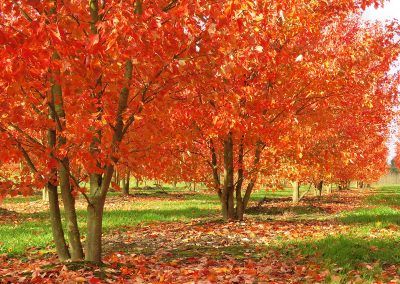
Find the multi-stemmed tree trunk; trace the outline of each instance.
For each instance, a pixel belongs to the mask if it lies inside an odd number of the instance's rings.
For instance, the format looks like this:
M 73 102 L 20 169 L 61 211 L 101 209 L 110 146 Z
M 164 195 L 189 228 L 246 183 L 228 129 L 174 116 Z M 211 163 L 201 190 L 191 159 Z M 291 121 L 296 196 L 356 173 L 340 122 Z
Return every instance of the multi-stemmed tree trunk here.
M 83 249 L 80 237 L 80 233 L 77 218 L 75 203 L 75 198 L 72 193 L 73 188 L 70 182 L 70 164 L 68 156 L 65 156 L 57 160 L 57 169 L 59 177 L 59 181 L 65 213 L 68 237 L 70 246 L 71 258 L 74 261 L 82 260 L 84 256 Z M 54 121 L 56 122 L 58 134 L 57 137 L 57 148 L 61 147 L 66 144 L 66 138 L 62 133 L 66 128 L 66 117 L 63 102 L 63 96 L 61 86 L 53 79 L 53 84 L 51 90 L 51 95 L 53 96 L 52 107 L 54 110 Z M 61 60 L 59 56 L 55 51 L 52 59 L 55 61 Z M 56 78 L 60 72 L 59 70 L 53 70 L 52 75 Z
M 256 183 L 256 169 L 260 160 L 263 147 L 263 142 L 256 142 L 254 161 L 253 167 L 251 171 L 251 176 L 248 182 L 244 195 L 242 197 L 242 188 L 244 181 L 244 152 L 243 137 L 239 146 L 238 163 L 239 166 L 237 176 L 238 176 L 237 181 L 235 184 L 234 175 L 235 170 L 234 165 L 234 149 L 232 132 L 229 132 L 224 141 L 223 153 L 224 169 L 224 176 L 223 185 L 221 185 L 218 170 L 218 166 L 217 155 L 212 140 L 210 140 L 211 161 L 214 183 L 214 185 L 218 193 L 220 199 L 222 216 L 223 216 L 224 220 L 242 220 L 252 192 Z

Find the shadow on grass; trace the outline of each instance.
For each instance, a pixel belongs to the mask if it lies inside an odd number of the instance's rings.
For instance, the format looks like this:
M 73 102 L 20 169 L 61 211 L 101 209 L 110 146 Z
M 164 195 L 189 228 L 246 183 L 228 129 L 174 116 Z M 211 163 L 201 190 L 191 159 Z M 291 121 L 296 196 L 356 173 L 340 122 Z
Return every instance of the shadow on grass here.
M 376 195 L 373 195 L 368 197 L 366 201 L 367 201 L 368 204 L 373 205 L 380 205 L 395 206 L 400 207 L 400 195 L 398 194 L 380 194 Z
M 279 251 L 279 261 L 286 262 L 290 265 L 302 266 L 311 263 L 318 263 L 321 267 L 321 271 L 325 269 L 330 270 L 333 275 L 337 273 L 342 275 L 342 280 L 346 281 L 346 277 L 353 277 L 350 272 L 359 271 L 360 275 L 363 280 L 370 280 L 380 275 L 383 270 L 392 265 L 400 265 L 400 250 L 392 249 L 400 246 L 400 240 L 386 239 L 369 239 L 360 237 L 346 236 L 342 236 L 330 237 L 320 240 L 310 240 L 294 243 L 290 242 L 271 246 L 234 245 L 222 247 L 208 246 L 200 246 L 192 245 L 169 251 L 169 255 L 165 257 L 164 261 L 169 261 L 173 259 L 179 259 L 186 262 L 192 258 L 196 258 L 206 256 L 211 259 L 232 258 L 245 261 L 251 259 L 256 261 L 269 256 L 272 251 Z
M 400 187 L 398 186 L 386 186 L 376 190 L 374 195 L 369 196 L 366 200 L 367 203 L 373 205 L 379 205 L 396 206 L 400 206 Z
M 298 252 L 307 257 L 304 261 L 313 261 L 331 269 L 333 268 L 341 270 L 341 275 L 353 270 L 360 270 L 364 274 L 362 278 L 370 278 L 381 271 L 384 268 L 390 265 L 396 265 L 400 264 L 400 250 L 396 249 L 400 244 L 400 240 L 396 239 L 370 239 L 343 235 L 336 237 L 330 237 L 317 241 L 301 242 L 282 247 L 291 254 Z M 370 266 L 367 269 L 366 263 Z
M 400 211 L 393 209 L 389 207 L 376 207 L 378 208 L 364 209 L 360 209 L 349 212 L 342 216 L 337 219 L 346 224 L 373 224 L 380 223 L 383 225 L 400 225 Z
M 306 205 L 302 206 L 298 206 L 276 207 L 265 207 L 267 206 L 259 207 L 253 207 L 249 208 L 246 210 L 246 214 L 253 215 L 282 215 L 286 214 L 301 215 L 311 214 L 322 213 L 326 213 L 323 209 L 316 206 L 310 205 Z

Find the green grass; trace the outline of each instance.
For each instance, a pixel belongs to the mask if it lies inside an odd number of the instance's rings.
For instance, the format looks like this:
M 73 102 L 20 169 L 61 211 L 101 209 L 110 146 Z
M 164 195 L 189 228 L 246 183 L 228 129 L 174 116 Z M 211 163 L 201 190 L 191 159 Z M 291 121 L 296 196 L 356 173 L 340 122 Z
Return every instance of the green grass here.
M 199 218 L 219 217 L 219 211 L 220 207 L 218 197 L 210 192 L 203 194 L 194 194 L 182 191 L 182 189 L 175 190 L 171 187 L 167 187 L 162 190 L 130 190 L 133 196 L 155 197 L 157 200 L 137 200 L 133 199 L 128 208 L 124 210 L 119 209 L 117 210 L 110 209 L 105 211 L 103 223 L 104 231 L 107 232 L 113 229 L 136 225 L 140 223 L 169 222 L 173 221 L 186 222 Z M 0 224 L 0 253 L 6 253 L 9 255 L 19 255 L 24 253 L 27 248 L 35 247 L 44 249 L 47 245 L 51 244 L 52 237 L 47 212 L 41 212 L 33 214 L 18 214 L 18 222 L 14 224 Z M 270 198 L 280 198 L 290 196 L 291 190 L 273 191 L 269 191 L 262 190 L 254 192 L 252 200 L 259 201 L 265 197 Z M 5 199 L 4 204 L 16 203 L 22 206 L 27 206 L 21 203 L 32 201 L 37 201 L 41 199 L 41 196 L 34 196 L 30 197 L 17 197 Z M 84 210 L 77 210 L 78 221 L 83 233 L 85 233 L 87 212 Z M 121 194 L 120 192 L 110 192 L 108 196 L 117 196 Z
M 41 200 L 41 196 L 37 195 L 32 196 L 24 197 L 19 196 L 11 198 L 7 198 L 2 202 L 6 204 L 15 203 L 24 203 L 28 202 Z
M 291 243 L 284 244 L 280 249 L 287 252 L 288 256 L 292 257 L 299 253 L 304 256 L 303 263 L 319 263 L 334 274 L 340 275 L 344 281 L 353 270 L 358 272 L 364 281 L 371 281 L 379 278 L 383 269 L 390 265 L 400 265 L 400 250 L 396 249 L 400 244 L 400 238 L 392 239 L 371 239 L 366 235 L 360 236 L 350 235 L 348 236 L 340 235 L 338 236 L 329 236 L 321 240 L 311 240 L 303 242 Z
M 282 244 L 281 249 L 286 250 L 293 255 L 297 252 L 307 257 L 305 261 L 320 263 L 332 271 L 336 271 L 341 275 L 342 279 L 346 279 L 351 271 L 360 271 L 362 279 L 366 281 L 371 281 L 374 279 L 379 279 L 382 269 L 390 265 L 400 265 L 400 250 L 397 249 L 400 245 L 400 211 L 395 207 L 400 205 L 400 186 L 380 187 L 374 195 L 368 196 L 363 202 L 371 208 L 361 208 L 339 214 L 336 219 L 340 222 L 346 225 L 351 225 L 351 230 L 345 235 L 337 235 L 331 236 L 318 240 L 311 239 L 305 241 Z M 395 231 L 386 231 L 381 229 L 395 228 Z
M 400 225 L 400 211 L 397 207 L 400 209 L 400 186 L 386 186 L 376 190 L 376 194 L 368 196 L 365 201 L 366 205 L 372 206 L 372 208 L 362 208 L 347 212 L 346 212 L 339 217 L 340 221 L 346 224 L 353 224 L 358 226 L 379 227 L 383 227 L 391 225 Z
M 339 216 L 339 220 L 346 224 L 353 224 L 357 226 L 363 225 L 374 226 L 382 227 L 390 225 L 400 225 L 400 211 L 392 208 L 388 206 L 380 206 L 375 208 L 363 209 L 365 208 L 355 210 L 353 211 L 347 212 L 340 217 Z

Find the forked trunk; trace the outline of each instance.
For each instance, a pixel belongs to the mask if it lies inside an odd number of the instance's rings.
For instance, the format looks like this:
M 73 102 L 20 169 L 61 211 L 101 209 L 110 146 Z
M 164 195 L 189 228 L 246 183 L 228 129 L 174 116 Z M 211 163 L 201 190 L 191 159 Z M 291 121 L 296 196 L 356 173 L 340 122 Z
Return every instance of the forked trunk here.
M 128 59 L 125 66 L 125 77 L 127 85 L 122 90 L 119 97 L 118 107 L 114 129 L 111 148 L 112 150 L 110 158 L 113 163 L 111 163 L 106 166 L 104 174 L 91 173 L 89 176 L 90 180 L 90 192 L 89 203 L 87 209 L 88 213 L 87 222 L 86 261 L 100 263 L 101 262 L 102 246 L 102 223 L 105 200 L 110 186 L 114 171 L 114 164 L 118 163 L 118 159 L 115 155 L 119 149 L 119 144 L 121 141 L 123 136 L 124 126 L 123 114 L 127 107 L 129 92 L 128 84 L 132 78 L 133 63 Z M 91 11 L 97 15 L 97 1 L 91 0 Z
M 70 171 L 69 158 L 66 156 L 57 162 L 57 166 L 62 199 L 64 206 L 67 225 L 67 230 L 71 254 L 71 259 L 74 261 L 82 260 L 84 256 L 82 247 L 77 219 L 75 204 L 75 198 L 72 193 L 72 188 L 70 182 Z M 62 89 L 58 82 L 54 81 L 51 90 L 53 97 L 54 108 L 55 112 L 54 120 L 57 121 L 58 131 L 60 134 L 58 135 L 57 146 L 62 148 L 66 143 L 66 138 L 61 133 L 66 127 L 66 117 L 64 109 Z M 53 55 L 53 59 L 58 60 L 60 59 L 59 55 L 55 52 Z M 58 69 L 55 73 L 59 73 Z

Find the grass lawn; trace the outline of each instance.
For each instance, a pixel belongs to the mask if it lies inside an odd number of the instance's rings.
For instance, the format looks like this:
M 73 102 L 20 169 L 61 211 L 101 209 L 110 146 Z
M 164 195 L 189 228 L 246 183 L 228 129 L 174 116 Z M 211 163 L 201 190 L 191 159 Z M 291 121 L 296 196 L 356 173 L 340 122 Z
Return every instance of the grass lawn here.
M 119 193 L 111 192 L 107 203 L 104 217 L 105 247 L 106 254 L 117 250 L 128 254 L 143 255 L 147 257 L 160 257 L 165 263 L 185 261 L 206 256 L 217 261 L 222 261 L 230 258 L 240 262 L 251 260 L 261 264 L 267 260 L 275 259 L 294 270 L 290 273 L 300 278 L 316 281 L 320 278 L 333 283 L 353 281 L 371 282 L 381 279 L 391 279 L 400 273 L 400 224 L 400 186 L 389 186 L 366 192 L 352 190 L 318 198 L 309 196 L 296 207 L 290 203 L 291 189 L 272 192 L 258 191 L 254 193 L 245 223 L 235 223 L 227 224 L 220 222 L 218 197 L 207 192 L 197 193 L 167 188 L 161 191 L 153 190 L 135 190 L 130 197 L 122 197 Z M 38 196 L 5 199 L 0 210 L 0 254 L 21 258 L 25 258 L 31 251 L 43 253 L 52 252 L 51 237 L 46 207 Z M 83 199 L 79 199 L 77 203 L 79 223 L 84 232 L 86 220 L 86 213 Z M 282 268 L 275 276 L 283 278 L 291 274 Z M 257 205 L 263 198 L 267 201 L 260 206 Z M 264 280 L 260 275 L 258 281 Z
M 103 223 L 105 234 L 112 229 L 154 222 L 168 222 L 175 221 L 186 222 L 199 218 L 219 218 L 219 202 L 217 196 L 207 192 L 203 194 L 187 192 L 182 189 L 172 189 L 168 187 L 161 190 L 137 190 L 131 191 L 133 197 L 128 199 L 120 196 L 121 192 L 110 192 L 105 211 Z M 0 217 L 6 221 L 0 222 L 0 254 L 16 255 L 23 254 L 28 248 L 46 248 L 52 239 L 50 224 L 48 220 L 47 208 L 41 200 L 41 195 L 36 196 L 7 198 L 3 201 L 3 206 L 17 211 L 10 213 L 0 207 Z M 257 202 L 265 197 L 272 198 L 289 197 L 292 192 L 288 189 L 273 192 L 262 190 L 254 193 L 252 197 L 253 201 Z M 86 212 L 82 197 L 77 203 L 78 222 L 84 233 L 86 226 Z M 29 209 L 33 203 L 38 208 L 32 212 Z M 19 210 L 24 206 L 29 210 Z M 122 198 L 123 207 L 119 205 Z M 8 223 L 8 217 L 12 217 Z

